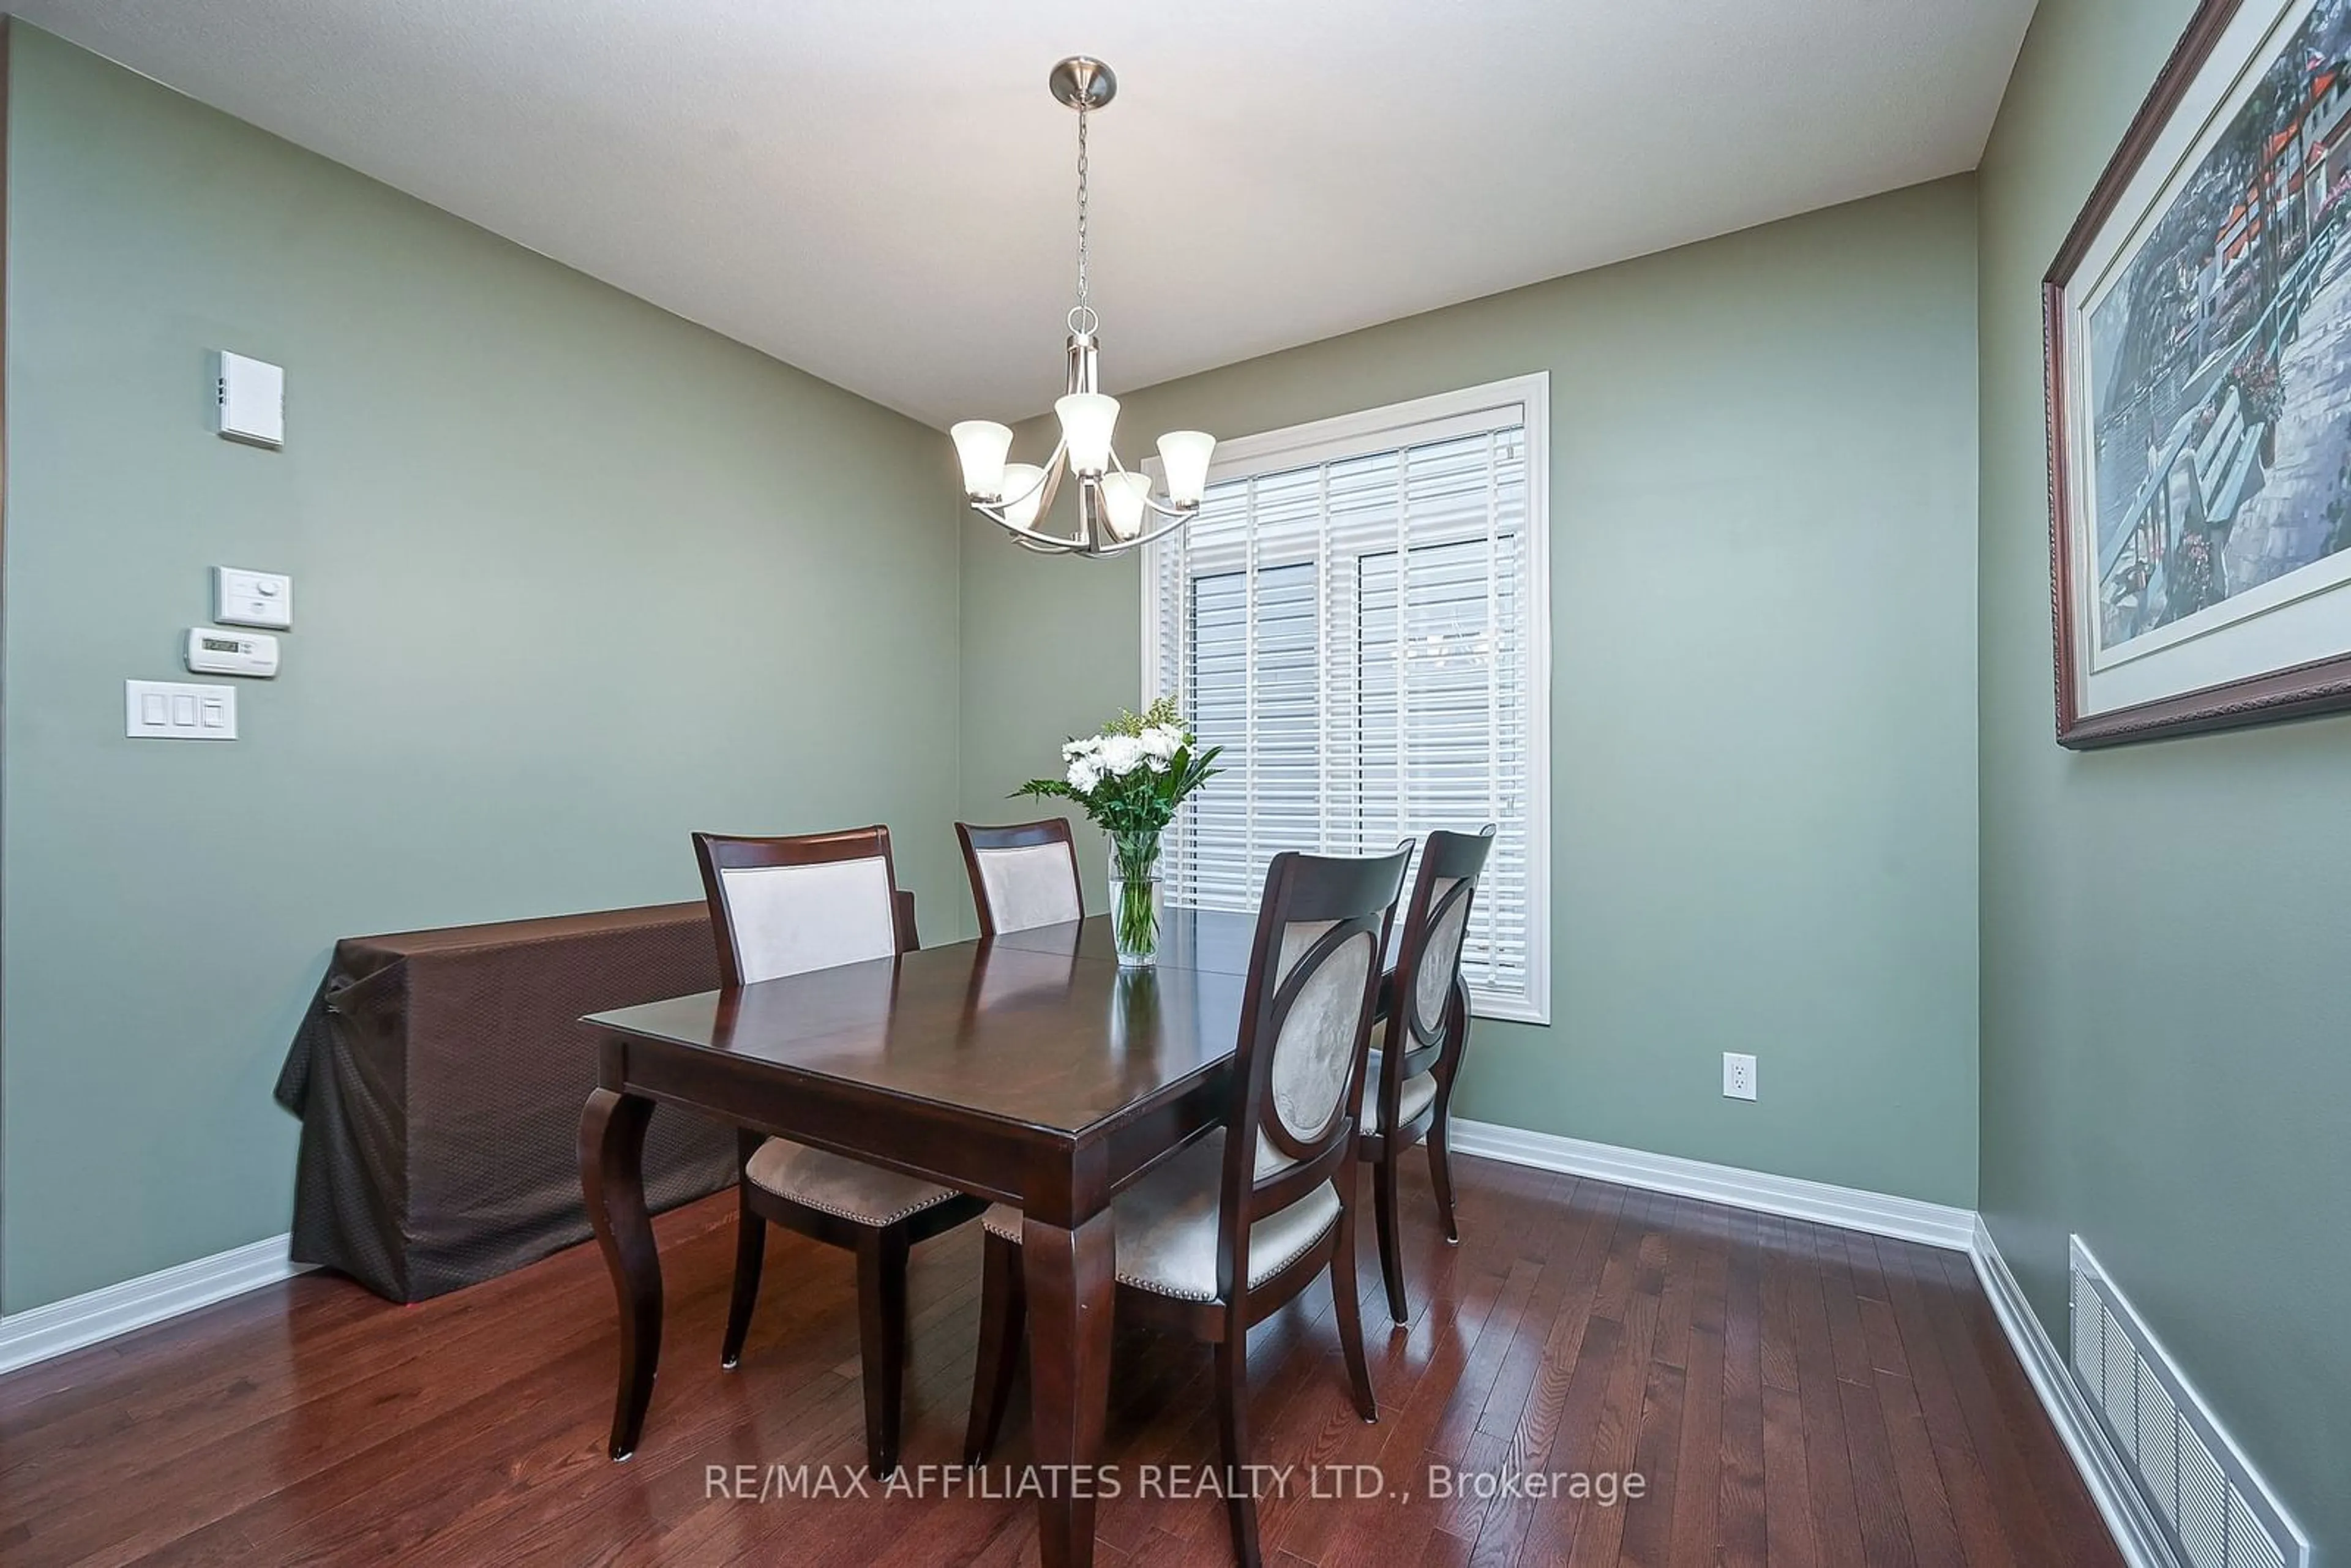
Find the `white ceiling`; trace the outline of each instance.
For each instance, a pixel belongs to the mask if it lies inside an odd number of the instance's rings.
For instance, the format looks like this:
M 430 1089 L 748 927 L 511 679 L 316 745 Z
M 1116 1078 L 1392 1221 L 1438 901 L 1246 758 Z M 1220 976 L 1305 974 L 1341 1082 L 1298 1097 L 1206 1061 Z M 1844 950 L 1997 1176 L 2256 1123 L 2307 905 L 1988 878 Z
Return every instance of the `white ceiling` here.
M 1119 99 L 1094 121 L 1094 270 L 1106 391 L 1122 390 L 1975 166 L 2034 0 L 19 0 L 5 8 L 177 89 L 787 361 L 930 423 L 1036 413 L 1061 391 L 1061 336 L 1072 287 L 1074 117 L 1045 92 L 1047 68 L 1065 53 L 1097 53 L 1120 74 Z

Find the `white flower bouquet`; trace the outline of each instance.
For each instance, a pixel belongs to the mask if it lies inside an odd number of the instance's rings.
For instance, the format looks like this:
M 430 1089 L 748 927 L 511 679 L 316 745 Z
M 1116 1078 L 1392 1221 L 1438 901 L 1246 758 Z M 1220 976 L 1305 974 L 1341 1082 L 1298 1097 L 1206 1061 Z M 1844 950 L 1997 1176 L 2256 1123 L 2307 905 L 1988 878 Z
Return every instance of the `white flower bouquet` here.
M 1076 802 L 1111 839 L 1113 930 L 1122 963 L 1149 964 L 1156 953 L 1158 904 L 1156 871 L 1160 837 L 1183 800 L 1220 770 L 1213 765 L 1222 747 L 1200 748 L 1169 696 L 1159 698 L 1140 714 L 1125 711 L 1095 736 L 1071 739 L 1061 749 L 1066 770 L 1062 778 L 1032 779 L 1014 795 L 1063 799 Z

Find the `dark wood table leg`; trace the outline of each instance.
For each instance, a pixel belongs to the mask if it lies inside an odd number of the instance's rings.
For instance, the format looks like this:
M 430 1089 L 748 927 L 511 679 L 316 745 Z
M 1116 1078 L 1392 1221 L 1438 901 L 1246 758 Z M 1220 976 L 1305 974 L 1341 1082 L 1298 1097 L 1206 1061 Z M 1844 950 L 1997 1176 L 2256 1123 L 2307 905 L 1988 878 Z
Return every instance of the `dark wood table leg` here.
M 628 1459 L 635 1450 L 653 1386 L 661 1346 L 664 1295 L 659 1260 L 643 1190 L 643 1149 L 653 1102 L 599 1087 L 587 1098 L 579 1135 L 579 1156 L 586 1207 L 612 1278 L 618 1301 L 621 1343 L 618 1390 L 608 1452 L 613 1460 Z
M 1033 1448 L 1045 1494 L 1040 1500 L 1040 1553 L 1045 1568 L 1085 1568 L 1093 1562 L 1098 1461 L 1105 1421 L 1112 1343 L 1114 1238 L 1107 1208 L 1071 1228 L 1024 1218 L 1022 1260 L 1030 1338 Z

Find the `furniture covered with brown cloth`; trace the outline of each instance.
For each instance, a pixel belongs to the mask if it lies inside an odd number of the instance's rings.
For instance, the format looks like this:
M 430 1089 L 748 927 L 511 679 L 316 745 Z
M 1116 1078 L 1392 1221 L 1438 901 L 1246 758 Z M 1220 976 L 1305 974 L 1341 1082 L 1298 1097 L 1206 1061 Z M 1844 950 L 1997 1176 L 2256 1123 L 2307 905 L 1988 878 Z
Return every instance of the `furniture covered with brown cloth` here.
M 597 1082 L 581 1014 L 711 989 L 719 977 L 707 906 L 693 903 L 340 940 L 280 1075 L 276 1098 L 302 1120 L 291 1257 L 340 1270 L 393 1301 L 416 1301 L 501 1275 L 586 1238 L 576 1143 L 580 1104 Z M 647 1139 L 643 1164 L 649 1207 L 666 1208 L 732 1186 L 739 1170 L 734 1130 L 711 1120 L 666 1116 Z

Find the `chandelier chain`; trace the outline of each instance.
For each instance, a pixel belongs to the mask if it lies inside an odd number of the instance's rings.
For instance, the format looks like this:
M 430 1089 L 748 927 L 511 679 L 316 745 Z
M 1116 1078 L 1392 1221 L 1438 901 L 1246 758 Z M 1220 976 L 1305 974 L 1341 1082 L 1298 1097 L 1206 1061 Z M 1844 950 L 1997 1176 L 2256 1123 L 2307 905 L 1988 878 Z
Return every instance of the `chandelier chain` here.
M 1081 310 L 1091 311 L 1088 267 L 1089 256 L 1088 249 L 1089 201 L 1088 110 L 1081 106 L 1078 112 L 1077 204 L 1077 304 Z

